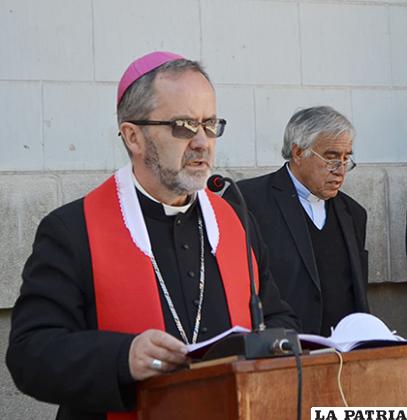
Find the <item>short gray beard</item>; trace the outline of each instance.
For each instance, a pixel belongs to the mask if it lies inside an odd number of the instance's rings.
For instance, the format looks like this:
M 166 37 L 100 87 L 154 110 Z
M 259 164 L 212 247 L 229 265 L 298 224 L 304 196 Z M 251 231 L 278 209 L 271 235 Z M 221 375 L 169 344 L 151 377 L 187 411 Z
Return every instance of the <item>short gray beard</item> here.
M 209 153 L 206 151 L 201 151 L 187 150 L 184 155 L 181 163 L 182 167 L 179 171 L 172 169 L 163 167 L 160 160 L 157 148 L 152 138 L 145 134 L 144 132 L 146 141 L 146 153 L 144 159 L 144 164 L 149 168 L 150 168 L 160 181 L 161 184 L 171 191 L 178 195 L 190 195 L 204 188 L 210 175 L 210 169 L 207 168 L 201 171 L 197 171 L 192 175 L 187 173 L 185 166 L 187 162 L 197 159 L 204 159 L 209 161 Z

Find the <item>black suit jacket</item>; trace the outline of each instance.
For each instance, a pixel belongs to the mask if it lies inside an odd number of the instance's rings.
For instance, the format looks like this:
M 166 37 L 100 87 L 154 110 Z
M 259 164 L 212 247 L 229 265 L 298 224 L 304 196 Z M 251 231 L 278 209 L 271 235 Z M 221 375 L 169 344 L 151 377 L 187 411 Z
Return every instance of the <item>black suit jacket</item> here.
M 290 304 L 302 322 L 304 332 L 319 334 L 321 329 L 323 302 L 321 292 L 321 286 L 310 236 L 305 218 L 304 212 L 296 191 L 285 166 L 273 173 L 237 182 L 250 210 L 256 218 L 270 253 L 270 266 L 272 274 L 280 290 L 282 298 Z M 346 194 L 339 192 L 332 202 L 339 220 L 349 254 L 356 308 L 357 311 L 369 312 L 366 294 L 368 276 L 368 255 L 365 249 L 366 226 L 367 216 L 365 209 Z M 232 201 L 236 200 L 230 188 L 224 194 L 225 198 Z

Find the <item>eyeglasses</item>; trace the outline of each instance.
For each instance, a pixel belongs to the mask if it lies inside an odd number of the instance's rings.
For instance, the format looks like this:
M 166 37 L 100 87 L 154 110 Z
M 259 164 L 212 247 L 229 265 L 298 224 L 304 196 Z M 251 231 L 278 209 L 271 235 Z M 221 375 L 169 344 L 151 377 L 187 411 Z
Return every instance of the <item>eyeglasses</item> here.
M 351 157 L 349 157 L 343 161 L 341 160 L 334 159 L 330 160 L 326 159 L 322 156 L 316 152 L 314 150 L 310 149 L 311 152 L 326 163 L 326 168 L 327 168 L 329 172 L 334 172 L 336 171 L 343 166 L 346 173 L 350 171 L 356 167 L 356 163 L 353 161 Z
M 153 126 L 166 125 L 172 127 L 172 133 L 173 137 L 181 139 L 191 139 L 196 135 L 199 129 L 199 126 L 202 126 L 206 134 L 210 138 L 216 138 L 222 136 L 227 121 L 223 119 L 209 119 L 201 122 L 193 119 L 177 119 L 170 121 L 139 120 L 126 121 L 135 125 L 148 126 Z

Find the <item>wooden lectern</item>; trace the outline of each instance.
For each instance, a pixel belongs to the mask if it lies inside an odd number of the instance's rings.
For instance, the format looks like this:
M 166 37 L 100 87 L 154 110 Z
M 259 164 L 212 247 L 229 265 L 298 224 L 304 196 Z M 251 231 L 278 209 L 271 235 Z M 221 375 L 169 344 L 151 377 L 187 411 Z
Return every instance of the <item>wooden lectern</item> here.
M 243 360 L 195 369 L 181 371 L 144 381 L 138 388 L 138 403 L 141 410 L 138 420 L 295 420 L 297 399 L 297 372 L 294 357 L 280 357 L 276 358 L 247 361 Z M 349 406 L 391 406 L 398 407 L 407 406 L 407 346 L 395 346 L 376 349 L 358 350 L 342 354 L 344 363 L 341 378 L 342 387 Z M 344 406 L 339 391 L 337 379 L 340 358 L 334 353 L 320 355 L 302 355 L 303 381 L 302 419 L 309 420 L 312 406 Z

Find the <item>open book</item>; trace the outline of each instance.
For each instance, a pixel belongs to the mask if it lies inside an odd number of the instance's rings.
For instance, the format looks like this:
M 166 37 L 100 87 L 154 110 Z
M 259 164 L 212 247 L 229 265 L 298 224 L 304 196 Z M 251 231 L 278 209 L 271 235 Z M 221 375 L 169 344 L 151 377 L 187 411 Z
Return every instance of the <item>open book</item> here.
M 388 328 L 383 321 L 373 315 L 365 313 L 353 313 L 343 318 L 332 331 L 331 336 L 326 338 L 321 336 L 308 334 L 298 334 L 303 348 L 313 349 L 327 347 L 334 348 L 341 352 L 346 352 L 358 348 L 377 347 L 389 345 L 393 345 L 407 343 L 407 340 L 397 335 Z

